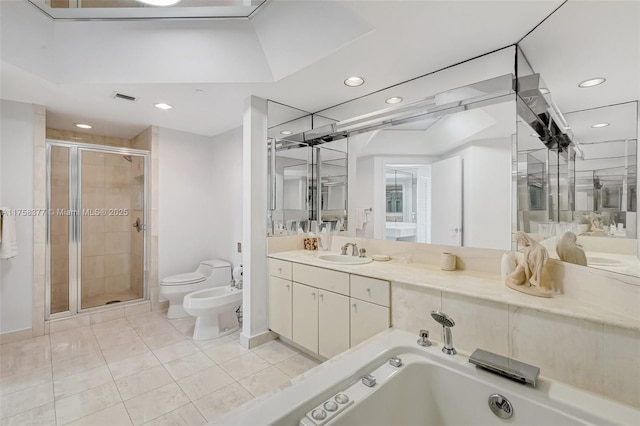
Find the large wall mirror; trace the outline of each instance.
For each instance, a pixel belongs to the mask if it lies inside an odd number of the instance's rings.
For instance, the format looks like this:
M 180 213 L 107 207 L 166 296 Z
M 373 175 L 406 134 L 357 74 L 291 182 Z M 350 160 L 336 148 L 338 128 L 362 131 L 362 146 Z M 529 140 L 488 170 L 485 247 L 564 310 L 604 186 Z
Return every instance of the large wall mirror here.
M 548 250 L 552 258 L 559 258 L 556 248 L 558 241 L 568 231 L 577 235 L 577 242 L 585 252 L 587 266 L 640 277 L 640 264 L 638 260 L 637 165 L 639 45 L 639 21 L 640 5 L 636 2 L 566 2 L 521 42 L 518 65 L 519 76 L 524 83 L 522 95 L 540 117 L 538 108 L 547 110 L 561 137 L 559 143 L 546 142 L 534 120 L 519 109 L 517 156 L 517 195 L 518 199 L 517 228 L 535 236 Z M 598 31 L 593 30 L 597 21 Z
M 268 144 L 269 196 L 267 220 L 268 236 L 280 236 L 311 232 L 317 232 L 319 223 L 333 230 L 342 230 L 347 228 L 347 140 L 338 140 L 320 144 L 308 139 L 304 135 L 315 128 L 334 121 L 273 101 L 268 101 Z
M 456 245 L 507 250 L 514 247 L 512 232 L 519 229 L 536 235 L 554 255 L 557 236 L 568 230 L 575 231 L 591 261 L 588 266 L 638 276 L 637 162 L 639 46 L 638 2 L 566 2 L 518 44 L 316 113 L 326 123 L 310 126 L 293 140 L 333 140 L 340 137 L 348 139 L 348 234 L 358 237 Z M 536 94 L 544 100 L 553 122 L 540 119 L 534 105 L 522 101 L 526 87 L 518 86 L 519 96 L 511 90 L 514 75 L 534 81 Z M 596 77 L 606 77 L 606 83 L 589 88 L 578 87 L 579 82 Z M 541 142 L 551 134 L 557 145 Z M 506 88 L 498 77 L 508 75 Z M 593 31 L 593 23 L 606 30 Z M 402 103 L 389 105 L 401 98 Z

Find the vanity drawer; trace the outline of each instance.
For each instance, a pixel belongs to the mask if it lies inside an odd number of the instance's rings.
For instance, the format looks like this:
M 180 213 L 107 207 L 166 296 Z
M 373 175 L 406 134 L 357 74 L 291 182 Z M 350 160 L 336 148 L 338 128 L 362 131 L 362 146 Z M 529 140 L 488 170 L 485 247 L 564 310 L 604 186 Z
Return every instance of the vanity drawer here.
M 350 294 L 352 298 L 356 298 L 365 301 L 388 307 L 390 306 L 390 286 L 388 281 L 355 275 L 351 275 L 351 279 L 350 284 L 351 292 Z
M 290 262 L 277 259 L 269 259 L 268 265 L 269 271 L 269 275 L 280 278 L 284 279 L 291 280 L 292 276 L 292 263 Z
M 314 287 L 349 296 L 349 274 L 341 272 L 295 263 L 293 265 L 293 281 Z

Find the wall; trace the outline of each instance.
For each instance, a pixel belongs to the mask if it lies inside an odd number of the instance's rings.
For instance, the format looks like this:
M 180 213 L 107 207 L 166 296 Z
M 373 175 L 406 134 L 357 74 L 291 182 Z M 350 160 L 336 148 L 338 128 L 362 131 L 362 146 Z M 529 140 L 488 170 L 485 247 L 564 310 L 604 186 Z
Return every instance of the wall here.
M 168 129 L 160 128 L 158 132 L 159 158 L 159 209 L 162 213 L 159 220 L 159 278 L 195 270 L 202 260 L 217 258 L 229 261 L 235 266 L 241 263 L 241 254 L 236 252 L 236 242 L 242 241 L 242 129 L 238 128 L 212 138 Z
M 44 110 L 36 105 L 1 100 L 0 141 L 1 152 L 0 163 L 0 205 L 10 208 L 21 209 L 32 209 L 34 193 L 34 169 L 32 160 L 34 156 L 34 141 L 44 130 Z M 34 217 L 16 216 L 18 256 L 8 260 L 0 260 L 1 307 L 0 312 L 0 332 L 4 333 L 31 328 L 32 323 L 33 291 L 32 293 L 34 256 L 33 233 Z M 44 307 L 44 299 L 39 305 Z
M 210 138 L 202 136 L 159 127 L 158 132 L 159 160 L 159 209 L 162 213 L 159 218 L 159 256 L 158 260 L 160 280 L 167 276 L 196 270 L 200 261 L 213 258 L 214 224 L 217 220 L 216 211 L 227 204 L 215 198 L 212 165 L 214 148 Z
M 242 254 L 237 252 L 236 242 L 242 242 L 242 217 L 243 205 L 242 182 L 243 171 L 242 156 L 242 128 L 238 127 L 222 134 L 216 136 L 212 139 L 213 149 L 213 156 L 211 166 L 212 176 L 214 184 L 210 193 L 215 202 L 215 220 L 211 221 L 214 238 L 211 242 L 214 256 L 230 261 L 234 266 L 242 264 Z

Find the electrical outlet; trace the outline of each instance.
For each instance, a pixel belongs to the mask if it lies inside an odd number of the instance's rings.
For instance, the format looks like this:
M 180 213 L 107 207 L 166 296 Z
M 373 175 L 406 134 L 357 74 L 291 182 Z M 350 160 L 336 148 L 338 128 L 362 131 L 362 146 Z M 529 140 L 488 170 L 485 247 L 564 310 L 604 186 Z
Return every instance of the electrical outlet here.
M 241 242 L 237 242 L 237 251 L 238 253 L 242 253 L 242 244 Z

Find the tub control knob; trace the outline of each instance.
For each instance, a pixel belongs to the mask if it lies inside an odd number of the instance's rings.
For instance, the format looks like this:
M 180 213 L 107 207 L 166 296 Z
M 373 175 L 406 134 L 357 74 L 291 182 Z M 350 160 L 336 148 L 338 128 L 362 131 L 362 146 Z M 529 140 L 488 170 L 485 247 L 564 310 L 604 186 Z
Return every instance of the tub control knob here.
M 312 411 L 311 415 L 314 420 L 323 420 L 325 419 L 327 415 L 325 411 L 321 409 L 316 409 Z
M 330 401 L 326 401 L 323 406 L 325 410 L 329 412 L 333 412 L 337 410 L 339 408 L 336 402 Z
M 389 359 L 389 364 L 395 367 L 399 367 L 402 365 L 402 361 L 401 358 L 397 357 L 394 356 Z
M 345 404 L 349 402 L 349 398 L 347 395 L 343 394 L 337 394 L 334 399 L 337 402 L 340 404 Z
M 361 380 L 364 385 L 368 387 L 373 387 L 376 385 L 376 381 L 375 377 L 370 374 L 365 374 L 367 375 L 363 376 Z

